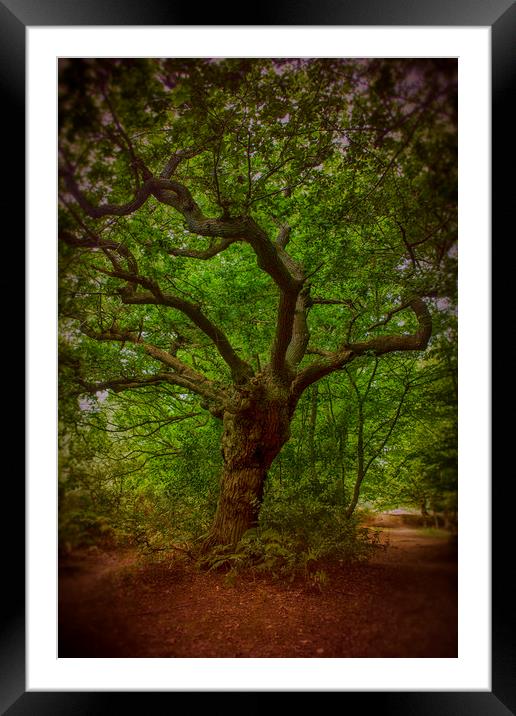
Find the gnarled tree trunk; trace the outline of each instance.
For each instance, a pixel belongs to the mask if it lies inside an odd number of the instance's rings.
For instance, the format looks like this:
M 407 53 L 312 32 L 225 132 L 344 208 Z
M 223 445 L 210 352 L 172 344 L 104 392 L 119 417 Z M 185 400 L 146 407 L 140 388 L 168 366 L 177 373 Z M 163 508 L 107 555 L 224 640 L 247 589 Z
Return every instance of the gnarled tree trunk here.
M 277 386 L 267 386 L 260 390 L 250 399 L 244 400 L 241 409 L 234 412 L 225 412 L 223 418 L 222 452 L 224 461 L 218 505 L 211 530 L 203 545 L 205 550 L 216 545 L 235 545 L 246 531 L 257 524 L 267 472 L 271 464 L 289 437 L 289 429 L 292 411 L 286 391 L 277 390 Z

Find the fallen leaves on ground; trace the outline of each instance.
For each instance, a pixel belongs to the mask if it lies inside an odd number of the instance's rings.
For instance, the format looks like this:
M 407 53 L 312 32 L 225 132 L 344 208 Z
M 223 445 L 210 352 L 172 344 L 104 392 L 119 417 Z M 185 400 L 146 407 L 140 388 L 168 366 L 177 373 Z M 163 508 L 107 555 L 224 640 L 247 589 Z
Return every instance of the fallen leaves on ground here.
M 144 561 L 133 551 L 74 553 L 60 562 L 59 599 L 59 657 L 315 657 L 457 657 L 457 575 L 456 546 L 450 541 L 428 537 L 416 529 L 390 529 L 383 532 L 389 545 L 367 564 L 330 564 L 325 567 L 330 580 L 321 592 L 300 581 L 291 584 L 279 583 L 268 577 L 252 578 L 240 576 L 230 581 L 223 574 L 197 571 L 191 564 L 176 557 L 160 562 Z

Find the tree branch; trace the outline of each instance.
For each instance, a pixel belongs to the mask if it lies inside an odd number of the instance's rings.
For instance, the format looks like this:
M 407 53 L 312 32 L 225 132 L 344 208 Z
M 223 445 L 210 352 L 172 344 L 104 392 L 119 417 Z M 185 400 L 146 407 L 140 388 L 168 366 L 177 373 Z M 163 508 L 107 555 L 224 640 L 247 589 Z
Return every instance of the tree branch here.
M 133 199 L 125 204 L 118 205 L 107 203 L 96 206 L 91 203 L 80 189 L 71 171 L 67 168 L 65 169 L 61 168 L 61 172 L 64 178 L 66 187 L 84 212 L 89 216 L 96 219 L 111 215 L 114 216 L 123 216 L 131 214 L 143 205 L 152 193 L 156 181 L 152 178 L 147 179 L 137 190 L 134 195 Z
M 394 315 L 395 315 L 410 306 L 410 302 L 405 302 L 396 308 L 388 312 L 383 319 L 373 324 L 366 329 L 368 332 L 378 327 L 383 326 L 390 322 Z
M 64 229 L 59 232 L 59 239 L 71 246 L 82 248 L 90 248 L 88 249 L 100 248 L 105 252 L 113 263 L 113 259 L 109 255 L 108 251 L 115 251 L 121 256 L 127 260 L 129 271 L 137 276 L 138 272 L 138 266 L 135 258 L 131 251 L 121 242 L 111 241 L 102 239 L 93 233 L 84 224 L 83 227 L 87 233 L 87 237 L 79 238 L 74 236 Z
M 202 152 L 204 148 L 190 148 L 192 149 L 178 151 L 171 156 L 164 167 L 159 176 L 160 179 L 170 179 L 181 162 L 194 157 Z
M 301 395 L 303 391 L 313 383 L 341 368 L 355 357 L 352 350 L 347 349 L 343 349 L 333 353 L 329 353 L 325 360 L 316 361 L 304 369 L 298 372 L 292 383 L 291 390 L 292 395 L 297 399 Z
M 289 280 L 280 285 L 281 292 L 278 307 L 276 325 L 276 331 L 271 353 L 270 365 L 273 373 L 281 376 L 289 364 L 294 366 L 299 363 L 305 352 L 309 337 L 306 319 L 306 311 L 308 304 L 309 286 L 302 287 L 305 279 L 302 266 L 289 255 L 285 249 L 290 237 L 291 229 L 287 224 L 280 224 L 280 232 L 273 247 L 279 260 L 284 268 L 288 272 Z
M 158 385 L 164 382 L 185 387 L 182 383 L 178 384 L 173 373 L 158 373 L 151 376 L 135 376 L 124 378 L 115 379 L 97 382 L 89 382 L 82 379 L 79 380 L 80 384 L 87 392 L 94 393 L 109 389 L 116 393 L 121 392 L 127 389 L 140 388 L 148 387 L 150 385 Z
M 328 299 L 316 297 L 310 299 L 310 305 L 345 305 L 352 310 L 356 310 L 356 306 L 352 299 Z
M 179 257 L 196 258 L 194 259 L 206 260 L 211 258 L 223 251 L 231 245 L 235 243 L 236 239 L 227 238 L 217 242 L 212 242 L 208 248 L 204 250 L 196 250 L 181 248 L 167 248 L 166 250 L 168 254 Z
M 67 232 L 61 232 L 60 237 L 69 244 L 89 248 L 102 248 L 110 260 L 113 266 L 113 270 L 97 267 L 98 271 L 106 275 L 126 281 L 130 285 L 120 290 L 120 296 L 123 303 L 141 305 L 160 305 L 177 309 L 187 316 L 214 344 L 220 355 L 230 368 L 233 380 L 237 383 L 243 382 L 253 375 L 252 367 L 237 355 L 223 331 L 207 318 L 198 306 L 175 295 L 163 293 L 158 284 L 150 278 L 139 275 L 136 261 L 127 248 L 116 242 L 105 241 L 93 235 L 83 239 L 77 239 Z M 117 251 L 127 258 L 131 270 L 125 271 L 111 254 L 110 250 Z M 146 293 L 136 291 L 136 285 L 148 289 Z
M 62 170 L 68 189 L 86 214 L 93 218 L 99 218 L 109 215 L 124 216 L 132 213 L 143 205 L 151 194 L 160 202 L 171 206 L 182 214 L 190 231 L 200 236 L 245 241 L 252 247 L 257 257 L 258 266 L 268 273 L 281 290 L 292 290 L 296 288 L 296 283 L 264 230 L 249 216 L 233 218 L 210 218 L 205 216 L 189 190 L 183 183 L 173 180 L 153 177 L 146 180 L 138 190 L 130 202 L 120 205 L 106 203 L 99 206 L 92 205 L 79 188 L 72 174 L 69 168 Z
M 151 174 L 142 159 L 137 154 L 129 136 L 123 127 L 119 119 L 114 106 L 104 86 L 101 91 L 110 111 L 114 122 L 120 136 L 121 140 L 115 136 L 110 136 L 123 151 L 127 150 L 130 157 L 130 165 L 138 187 L 141 185 L 140 177 L 140 171 L 144 179 L 150 178 Z
M 415 269 L 419 269 L 419 264 L 416 258 L 415 254 L 413 250 L 413 246 L 408 240 L 405 228 L 396 218 L 395 221 L 400 231 L 402 238 L 403 243 L 406 248 L 413 266 Z
M 310 384 L 335 371 L 340 369 L 356 357 L 369 353 L 376 356 L 391 352 L 400 351 L 425 350 L 432 332 L 432 322 L 430 314 L 423 300 L 418 297 L 414 297 L 406 302 L 406 307 L 410 306 L 418 319 L 418 328 L 415 334 L 378 336 L 367 341 L 354 343 L 344 343 L 339 350 L 333 353 L 328 353 L 311 348 L 311 352 L 316 352 L 325 356 L 324 360 L 317 361 L 298 373 L 292 383 L 291 390 L 294 397 L 298 398 L 301 394 Z
M 310 305 L 309 287 L 305 287 L 297 297 L 292 328 L 291 339 L 287 349 L 285 357 L 287 362 L 290 366 L 295 367 L 299 364 L 305 355 L 310 337 L 307 320 L 307 310 Z
M 406 397 L 410 389 L 410 385 L 404 385 L 404 390 L 399 402 L 395 413 L 390 422 L 390 426 L 380 445 L 372 454 L 365 466 L 364 471 L 364 476 L 378 455 L 380 455 L 387 443 L 394 430 L 397 423 L 400 417 L 403 404 Z
M 170 160 L 160 177 L 150 177 L 139 188 L 130 202 L 120 205 L 106 203 L 99 206 L 92 205 L 79 188 L 69 167 L 61 169 L 68 189 L 85 213 L 92 218 L 99 218 L 109 215 L 124 216 L 132 213 L 143 205 L 151 194 L 160 202 L 171 206 L 182 214 L 190 231 L 200 236 L 244 241 L 250 244 L 256 254 L 258 266 L 268 273 L 281 290 L 293 289 L 296 283 L 264 230 L 249 216 L 233 218 L 210 218 L 205 216 L 189 190 L 183 183 L 169 178 L 178 162 L 186 157 L 188 153 L 176 153 Z
M 397 351 L 422 350 L 426 348 L 432 332 L 432 320 L 430 314 L 426 305 L 422 299 L 418 297 L 413 297 L 406 302 L 406 307 L 410 307 L 416 315 L 418 322 L 418 329 L 414 334 L 404 335 L 394 335 L 378 336 L 367 341 L 347 344 L 346 348 L 350 350 L 356 355 L 360 355 L 369 352 L 377 356 L 385 353 Z
M 124 204 L 119 205 L 107 203 L 96 206 L 91 203 L 79 187 L 73 175 L 72 168 L 68 165 L 60 167 L 60 172 L 64 178 L 66 187 L 86 214 L 92 218 L 100 218 L 111 215 L 118 216 L 124 216 L 132 213 L 142 206 L 151 195 L 168 188 L 174 189 L 175 182 L 169 183 L 170 178 L 181 162 L 200 153 L 202 149 L 192 149 L 177 152 L 171 156 L 158 178 L 154 177 L 140 159 L 136 157 L 131 141 L 119 124 L 119 130 L 126 141 L 129 154 L 132 160 L 143 172 L 145 180 L 137 189 L 132 200 Z M 111 113 L 115 112 L 111 107 Z
M 97 333 L 81 325 L 81 331 L 90 338 L 99 341 L 108 341 L 129 342 L 141 346 L 146 354 L 173 369 L 174 373 L 166 373 L 160 374 L 160 381 L 165 380 L 185 388 L 217 403 L 222 404 L 226 398 L 225 393 L 216 386 L 213 382 L 166 351 L 158 347 L 143 341 L 139 335 L 129 331 L 120 331 L 112 329 Z M 150 376 L 151 381 L 156 376 Z
M 135 293 L 128 292 L 121 294 L 122 303 L 136 305 L 159 305 L 173 308 L 182 312 L 207 336 L 211 339 L 217 350 L 230 369 L 234 383 L 241 384 L 254 375 L 251 366 L 239 357 L 222 330 L 209 320 L 197 305 L 174 295 L 151 290 L 148 294 L 143 292 Z M 131 281 L 131 279 L 114 271 L 108 274 Z
M 299 340 L 306 307 L 304 301 L 298 301 L 298 296 L 303 285 L 304 277 L 301 268 L 284 250 L 290 231 L 288 226 L 282 227 L 278 241 L 274 244 L 263 229 L 249 216 L 234 218 L 206 218 L 186 186 L 180 182 L 171 179 L 153 178 L 147 179 L 137 192 L 131 202 L 118 206 L 107 204 L 95 207 L 84 197 L 70 173 L 66 173 L 65 177 L 71 192 L 85 212 L 96 219 L 107 214 L 123 215 L 128 214 L 140 207 L 151 194 L 160 202 L 170 205 L 183 215 L 189 230 L 197 235 L 223 239 L 221 243 L 215 246 L 217 252 L 230 241 L 246 241 L 256 254 L 258 266 L 268 274 L 279 288 L 280 292 L 275 336 L 271 353 L 271 369 L 277 376 L 284 372 L 286 365 L 286 353 L 292 339 L 296 307 L 298 311 L 298 330 L 296 334 L 296 346 L 292 348 L 291 354 L 296 361 L 307 344 L 307 339 Z M 231 369 L 236 382 L 241 382 L 251 376 L 251 368 L 237 356 L 224 335 L 197 308 L 174 297 L 167 299 L 140 276 L 126 275 L 115 267 L 112 275 L 149 288 L 153 295 L 144 297 L 130 296 L 128 291 L 124 297 L 124 302 L 157 303 L 171 306 L 183 311 L 211 338 Z M 200 252 L 202 258 L 206 252 Z

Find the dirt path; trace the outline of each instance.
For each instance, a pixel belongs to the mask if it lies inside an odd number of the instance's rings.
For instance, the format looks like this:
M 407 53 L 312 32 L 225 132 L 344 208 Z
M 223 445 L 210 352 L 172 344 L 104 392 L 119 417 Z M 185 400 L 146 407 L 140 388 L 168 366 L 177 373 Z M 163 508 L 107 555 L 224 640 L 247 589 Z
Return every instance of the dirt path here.
M 223 574 L 197 572 L 183 562 L 144 563 L 132 552 L 77 554 L 60 563 L 59 605 L 59 657 L 430 657 L 457 657 L 457 575 L 456 546 L 446 539 L 428 537 L 420 529 L 383 529 L 382 538 L 390 544 L 366 565 L 335 565 L 329 568 L 329 584 L 321 593 L 302 584 L 286 585 L 260 579 L 229 584 Z

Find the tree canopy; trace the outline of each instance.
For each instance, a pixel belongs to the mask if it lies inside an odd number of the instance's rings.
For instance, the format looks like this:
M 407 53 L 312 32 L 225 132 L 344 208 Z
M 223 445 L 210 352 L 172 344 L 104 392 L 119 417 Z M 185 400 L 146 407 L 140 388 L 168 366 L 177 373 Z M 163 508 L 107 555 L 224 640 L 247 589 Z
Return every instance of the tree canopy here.
M 59 152 L 60 349 L 62 420 L 69 426 L 79 412 L 102 416 L 105 429 L 128 408 L 119 428 L 143 440 L 140 430 L 148 420 L 156 430 L 144 439 L 169 441 L 164 430 L 186 417 L 198 423 L 198 431 L 221 431 L 215 424 L 223 417 L 223 461 L 235 471 L 242 468 L 243 442 L 236 453 L 227 441 L 243 424 L 250 435 L 250 409 L 256 425 L 284 420 L 269 407 L 276 400 L 287 406 L 288 417 L 268 453 L 271 435 L 257 437 L 252 459 L 266 471 L 288 438 L 299 439 L 293 414 L 299 400 L 322 406 L 333 456 L 347 475 L 351 455 L 346 455 L 342 435 L 354 435 L 358 471 L 374 470 L 397 432 L 399 463 L 417 453 L 420 473 L 435 474 L 432 465 L 453 463 L 453 435 L 436 450 L 413 426 L 418 405 L 453 388 L 457 249 L 456 60 L 392 59 L 91 59 L 60 61 Z M 305 435 L 313 471 L 322 468 L 309 430 Z M 438 425 L 453 424 L 453 409 Z M 259 389 L 267 394 L 266 404 L 257 399 Z M 85 402 L 85 395 L 96 396 L 97 404 Z M 165 444 L 162 458 L 175 454 Z M 338 407 L 331 391 L 345 399 Z M 328 376 L 332 383 L 316 388 Z

